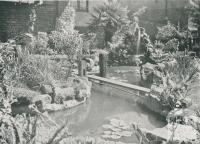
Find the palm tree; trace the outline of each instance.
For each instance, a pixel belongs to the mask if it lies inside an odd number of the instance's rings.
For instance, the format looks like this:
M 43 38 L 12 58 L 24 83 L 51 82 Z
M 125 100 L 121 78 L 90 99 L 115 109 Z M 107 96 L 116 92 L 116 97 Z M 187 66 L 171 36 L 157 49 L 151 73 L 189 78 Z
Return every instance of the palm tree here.
M 118 0 L 108 0 L 108 1 L 103 4 L 103 5 L 98 7 L 94 9 L 94 14 L 92 14 L 92 17 L 91 22 L 89 26 L 90 32 L 96 33 L 95 34 L 97 38 L 98 36 L 97 43 L 97 48 L 103 49 L 108 46 L 108 42 L 111 42 L 112 38 L 112 37 L 117 30 L 123 25 L 125 25 L 130 22 L 129 21 L 128 16 L 128 12 L 129 12 L 125 6 L 124 8 Z

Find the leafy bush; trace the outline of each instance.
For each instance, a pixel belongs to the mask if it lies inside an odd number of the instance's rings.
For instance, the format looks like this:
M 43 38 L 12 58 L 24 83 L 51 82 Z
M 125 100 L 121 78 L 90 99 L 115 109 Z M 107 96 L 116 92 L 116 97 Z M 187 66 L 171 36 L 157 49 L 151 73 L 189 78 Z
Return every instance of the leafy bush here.
M 163 70 L 163 78 L 162 76 L 164 89 L 162 96 L 161 97 L 162 101 L 173 108 L 177 106 L 175 105 L 179 102 L 181 106 L 182 105 L 182 101 L 186 98 L 188 89 L 188 85 L 190 85 L 194 80 L 198 71 L 199 71 L 197 65 L 198 61 L 194 60 L 188 56 L 176 56 L 175 59 L 175 64 L 171 64 L 171 62 L 165 64 L 165 68 Z
M 16 44 L 21 45 L 22 49 L 20 50 L 23 52 L 32 53 L 34 51 L 36 38 L 33 34 L 28 33 L 24 33 L 24 34 L 19 35 L 15 38 Z
M 166 42 L 176 37 L 177 31 L 176 29 L 172 24 L 168 23 L 168 24 L 159 28 L 158 27 L 158 32 L 156 36 L 156 39 L 161 41 Z
M 174 52 L 178 51 L 178 49 L 179 43 L 177 39 L 173 39 L 169 40 L 165 45 L 164 50 L 166 52 Z
M 173 25 L 169 22 L 168 23 L 168 24 L 161 27 L 158 27 L 158 32 L 156 36 L 156 38 L 159 42 L 160 41 L 165 44 L 166 43 L 171 40 L 176 39 L 180 42 L 182 42 L 186 45 L 187 40 L 186 39 L 187 36 L 191 34 L 188 33 L 188 31 L 183 31 L 185 30 L 180 31 Z M 185 40 L 186 42 L 183 41 Z
M 11 115 L 11 104 L 13 101 L 13 97 L 12 92 L 10 88 L 12 85 L 12 79 L 14 75 L 15 77 L 15 71 L 17 59 L 17 52 L 16 47 L 17 47 L 14 43 L 10 42 L 8 43 L 0 43 L 0 143 L 3 143 L 8 144 L 12 143 L 14 144 L 18 142 L 17 140 L 18 140 L 17 135 L 15 135 L 16 130 L 16 126 Z
M 44 54 L 42 55 L 47 54 L 51 54 L 55 53 L 50 49 L 49 50 L 48 44 L 49 38 L 47 33 L 43 32 L 38 32 L 37 36 L 36 36 L 34 49 L 32 53 L 35 54 Z
M 90 31 L 94 34 L 92 38 L 93 39 L 92 44 L 96 49 L 105 49 L 109 51 L 110 52 L 109 57 L 109 65 L 130 65 L 134 63 L 130 61 L 129 55 L 130 56 L 131 55 L 138 54 L 139 45 L 140 46 L 144 48 L 141 43 L 141 37 L 143 37 L 145 32 L 143 28 L 140 28 L 139 24 L 137 23 L 139 22 L 138 17 L 145 12 L 145 8 L 141 8 L 136 12 L 132 13 L 117 0 L 110 0 L 105 3 L 101 6 L 95 8 L 95 12 L 92 16 L 92 20 L 90 24 Z
M 82 40 L 79 33 L 77 31 L 73 30 L 74 31 L 53 31 L 50 36 L 50 37 L 54 44 L 55 48 L 54 48 L 59 54 L 63 54 L 67 55 L 68 60 L 73 63 L 76 58 L 77 53 L 79 52 L 81 48 Z
M 73 7 L 67 6 L 61 15 L 56 24 L 56 30 L 58 31 L 69 30 L 73 30 L 75 26 L 75 11 Z
M 83 43 L 83 41 L 80 34 L 79 35 L 78 31 L 74 30 L 74 20 L 75 12 L 73 8 L 69 6 L 67 6 L 61 16 L 58 20 L 57 22 L 56 31 L 52 31 L 50 35 L 50 39 L 52 48 L 53 50 L 57 51 L 58 54 L 63 54 L 67 56 L 68 61 L 70 65 L 68 71 L 67 77 L 71 75 L 71 71 L 74 63 L 77 58 L 77 54 L 82 51 Z
M 95 42 L 94 44 L 95 48 L 102 49 L 106 48 L 108 43 L 112 41 L 112 38 L 114 34 L 122 25 L 125 25 L 130 22 L 129 21 L 128 16 L 128 12 L 129 12 L 127 8 L 123 6 L 122 5 L 118 0 L 109 0 L 111 1 L 106 1 L 103 5 L 98 7 L 94 9 L 94 13 L 92 14 L 92 18 L 91 22 L 89 26 L 89 31 L 93 33 Z
M 43 84 L 47 84 L 50 85 L 54 84 L 57 80 L 64 81 L 66 78 L 66 74 L 65 70 L 62 69 L 62 65 L 58 62 L 52 60 L 47 56 L 42 56 L 26 55 L 28 56 L 24 57 L 22 62 L 20 66 L 20 81 L 21 81 L 26 84 L 29 88 L 32 88 L 40 86 Z

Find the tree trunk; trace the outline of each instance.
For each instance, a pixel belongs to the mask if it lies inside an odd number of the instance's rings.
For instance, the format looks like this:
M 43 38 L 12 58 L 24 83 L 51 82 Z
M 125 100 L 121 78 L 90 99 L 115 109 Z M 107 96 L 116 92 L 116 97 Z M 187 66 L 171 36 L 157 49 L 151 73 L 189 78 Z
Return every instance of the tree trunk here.
M 71 75 L 73 67 L 73 64 L 71 62 L 70 65 L 66 75 L 66 79 L 68 80 L 68 79 Z
M 99 59 L 100 73 L 101 78 L 102 77 L 106 77 L 107 73 L 107 54 L 99 54 Z
M 82 77 L 84 75 L 83 70 L 83 61 L 80 59 L 78 63 L 78 75 Z

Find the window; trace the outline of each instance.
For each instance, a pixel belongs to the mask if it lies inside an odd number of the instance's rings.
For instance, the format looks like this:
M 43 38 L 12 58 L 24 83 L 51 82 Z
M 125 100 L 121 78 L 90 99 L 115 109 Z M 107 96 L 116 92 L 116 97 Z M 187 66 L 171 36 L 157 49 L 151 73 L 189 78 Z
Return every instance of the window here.
M 89 0 L 77 0 L 77 9 L 75 9 L 79 12 L 89 12 Z

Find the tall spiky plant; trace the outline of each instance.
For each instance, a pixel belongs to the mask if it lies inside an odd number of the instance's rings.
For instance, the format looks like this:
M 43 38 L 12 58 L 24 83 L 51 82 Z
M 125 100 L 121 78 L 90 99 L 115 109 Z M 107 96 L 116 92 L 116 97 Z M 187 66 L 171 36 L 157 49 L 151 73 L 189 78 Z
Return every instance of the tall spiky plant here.
M 67 6 L 61 16 L 58 20 L 57 23 L 56 30 L 51 32 L 50 37 L 50 39 L 52 43 L 52 47 L 57 53 L 66 55 L 69 63 L 69 69 L 67 73 L 67 77 L 70 76 L 73 65 L 77 57 L 78 52 L 82 51 L 83 41 L 79 32 L 74 29 L 74 27 L 75 11 L 73 7 L 69 6 Z
M 98 7 L 94 9 L 94 14 L 92 14 L 92 18 L 89 26 L 90 32 L 96 33 L 95 34 L 97 38 L 98 36 L 96 48 L 104 49 L 108 44 L 108 42 L 111 42 L 112 38 L 112 37 L 117 30 L 123 25 L 125 25 L 130 22 L 129 21 L 128 16 L 128 12 L 129 12 L 127 8 L 121 5 L 121 3 L 117 0 L 107 0 L 103 5 Z

